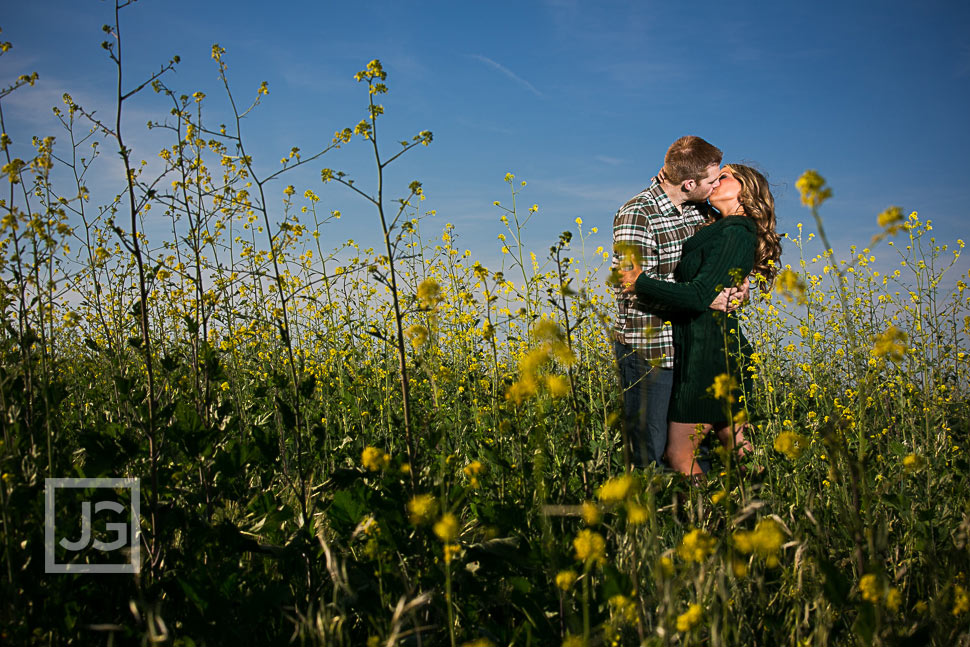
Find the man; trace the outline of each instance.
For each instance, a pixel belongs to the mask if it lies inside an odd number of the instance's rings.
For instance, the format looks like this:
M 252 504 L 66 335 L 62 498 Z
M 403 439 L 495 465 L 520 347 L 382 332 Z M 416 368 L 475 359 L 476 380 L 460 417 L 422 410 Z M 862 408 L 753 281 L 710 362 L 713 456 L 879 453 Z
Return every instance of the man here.
M 700 137 L 685 136 L 672 143 L 665 156 L 663 167 L 648 187 L 625 203 L 615 215 L 613 230 L 613 269 L 617 269 L 633 255 L 648 276 L 673 282 L 673 272 L 680 258 L 682 244 L 704 224 L 705 216 L 700 207 L 719 184 L 721 151 Z M 662 465 L 667 436 L 667 412 L 671 395 L 674 353 L 672 331 L 663 314 L 639 302 L 634 294 L 622 294 L 622 285 L 614 287 L 618 310 L 614 330 L 614 344 L 619 367 L 631 463 L 638 468 L 652 463 Z M 710 306 L 715 309 L 727 311 L 730 299 L 738 299 L 737 289 L 726 289 Z

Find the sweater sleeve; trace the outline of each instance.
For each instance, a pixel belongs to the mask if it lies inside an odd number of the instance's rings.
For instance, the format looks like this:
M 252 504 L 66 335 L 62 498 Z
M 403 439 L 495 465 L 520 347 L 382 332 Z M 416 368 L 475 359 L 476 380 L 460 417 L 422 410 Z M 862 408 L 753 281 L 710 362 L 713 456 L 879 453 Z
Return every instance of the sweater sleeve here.
M 734 285 L 753 269 L 756 235 L 744 227 L 733 226 L 725 229 L 715 242 L 696 276 L 688 282 L 672 283 L 651 278 L 642 273 L 638 278 L 634 287 L 638 298 L 645 302 L 662 306 L 667 311 L 678 313 L 700 313 L 706 311 L 721 289 Z

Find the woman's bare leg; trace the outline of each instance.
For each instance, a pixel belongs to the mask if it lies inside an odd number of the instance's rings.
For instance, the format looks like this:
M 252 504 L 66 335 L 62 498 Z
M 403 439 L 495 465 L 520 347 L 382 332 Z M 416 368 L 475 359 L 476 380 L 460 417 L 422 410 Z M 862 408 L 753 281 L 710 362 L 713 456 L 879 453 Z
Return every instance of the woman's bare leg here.
M 696 461 L 697 447 L 713 426 L 705 424 L 681 423 L 670 422 L 668 429 L 668 439 L 666 453 L 667 461 L 671 468 L 683 474 L 690 475 L 696 475 L 704 473 Z
M 753 450 L 752 447 L 743 435 L 748 426 L 747 424 L 739 425 L 733 425 L 729 424 L 718 428 L 715 433 L 723 446 L 728 449 L 736 451 L 739 456 L 743 456 Z

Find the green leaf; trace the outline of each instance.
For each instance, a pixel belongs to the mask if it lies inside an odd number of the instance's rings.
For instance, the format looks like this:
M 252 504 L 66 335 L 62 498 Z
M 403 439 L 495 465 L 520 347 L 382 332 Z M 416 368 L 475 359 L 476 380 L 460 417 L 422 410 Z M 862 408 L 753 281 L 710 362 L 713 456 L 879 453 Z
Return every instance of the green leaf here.
M 831 561 L 824 557 L 820 557 L 816 560 L 823 577 L 823 591 L 827 599 L 834 604 L 840 606 L 844 604 L 847 600 L 848 593 L 851 587 L 850 583 L 841 570 L 836 567 Z

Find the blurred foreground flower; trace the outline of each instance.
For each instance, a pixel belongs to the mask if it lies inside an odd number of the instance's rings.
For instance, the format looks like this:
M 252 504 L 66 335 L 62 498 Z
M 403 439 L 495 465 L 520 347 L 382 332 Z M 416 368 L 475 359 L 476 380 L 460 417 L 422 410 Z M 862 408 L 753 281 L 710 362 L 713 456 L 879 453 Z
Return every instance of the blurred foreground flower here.
M 699 623 L 702 617 L 702 609 L 699 604 L 690 604 L 688 610 L 684 613 L 677 616 L 676 623 L 676 627 L 679 632 L 687 632 Z
M 449 543 L 455 541 L 458 536 L 458 521 L 454 514 L 447 513 L 442 516 L 440 520 L 434 524 L 433 529 L 436 536 L 443 541 Z
M 703 562 L 706 558 L 713 550 L 716 544 L 716 540 L 703 530 L 695 528 L 684 536 L 681 543 L 677 548 L 677 553 L 680 558 L 688 562 Z
M 808 443 L 808 439 L 802 435 L 792 431 L 782 431 L 775 439 L 773 445 L 774 449 L 783 454 L 791 460 L 796 460 L 804 451 L 807 447 Z
M 957 616 L 970 611 L 970 596 L 966 590 L 958 584 L 954 586 L 954 606 L 952 610 L 952 615 Z
M 754 553 L 763 559 L 769 568 L 777 567 L 779 563 L 779 554 L 785 539 L 784 533 L 780 525 L 771 518 L 763 518 L 757 524 L 754 531 L 738 531 L 733 534 L 732 538 L 735 548 L 740 552 L 744 554 Z
M 594 563 L 601 565 L 605 563 L 605 540 L 601 535 L 585 528 L 579 532 L 573 541 L 573 545 L 575 550 L 575 559 L 586 564 Z
M 407 504 L 410 520 L 413 524 L 417 525 L 425 523 L 434 515 L 437 509 L 437 505 L 433 496 L 429 494 L 420 494 L 413 497 Z
M 922 467 L 924 460 L 921 456 L 911 453 L 904 457 L 902 461 L 903 468 L 906 473 L 912 473 L 918 471 L 920 467 Z
M 635 492 L 635 480 L 630 474 L 624 474 L 610 479 L 599 488 L 597 495 L 601 501 L 609 503 L 614 503 L 622 501 Z
M 908 339 L 907 333 L 891 325 L 885 332 L 875 336 L 873 339 L 873 346 L 871 353 L 874 357 L 879 358 L 887 356 L 894 361 L 900 361 L 904 358 Z
M 361 460 L 364 467 L 372 472 L 384 469 L 389 463 L 390 459 L 390 455 L 377 448 L 372 446 L 368 446 L 362 451 Z
M 831 188 L 825 186 L 825 179 L 814 170 L 806 170 L 796 182 L 796 187 L 801 194 L 801 200 L 804 205 L 813 208 L 817 208 L 826 200 L 832 196 L 832 192 Z
M 738 386 L 737 382 L 729 373 L 722 373 L 716 377 L 710 389 L 716 399 L 732 403 L 735 401 L 734 391 Z
M 782 296 L 788 303 L 797 302 L 802 304 L 806 302 L 805 292 L 806 290 L 804 283 L 798 274 L 790 269 L 783 269 L 777 276 L 774 290 Z
M 563 591 L 568 591 L 575 583 L 578 577 L 577 572 L 570 570 L 559 571 L 555 578 L 556 586 Z
M 586 525 L 591 526 L 598 525 L 602 519 L 602 513 L 599 507 L 595 503 L 589 502 L 584 502 L 581 507 L 581 515 Z

